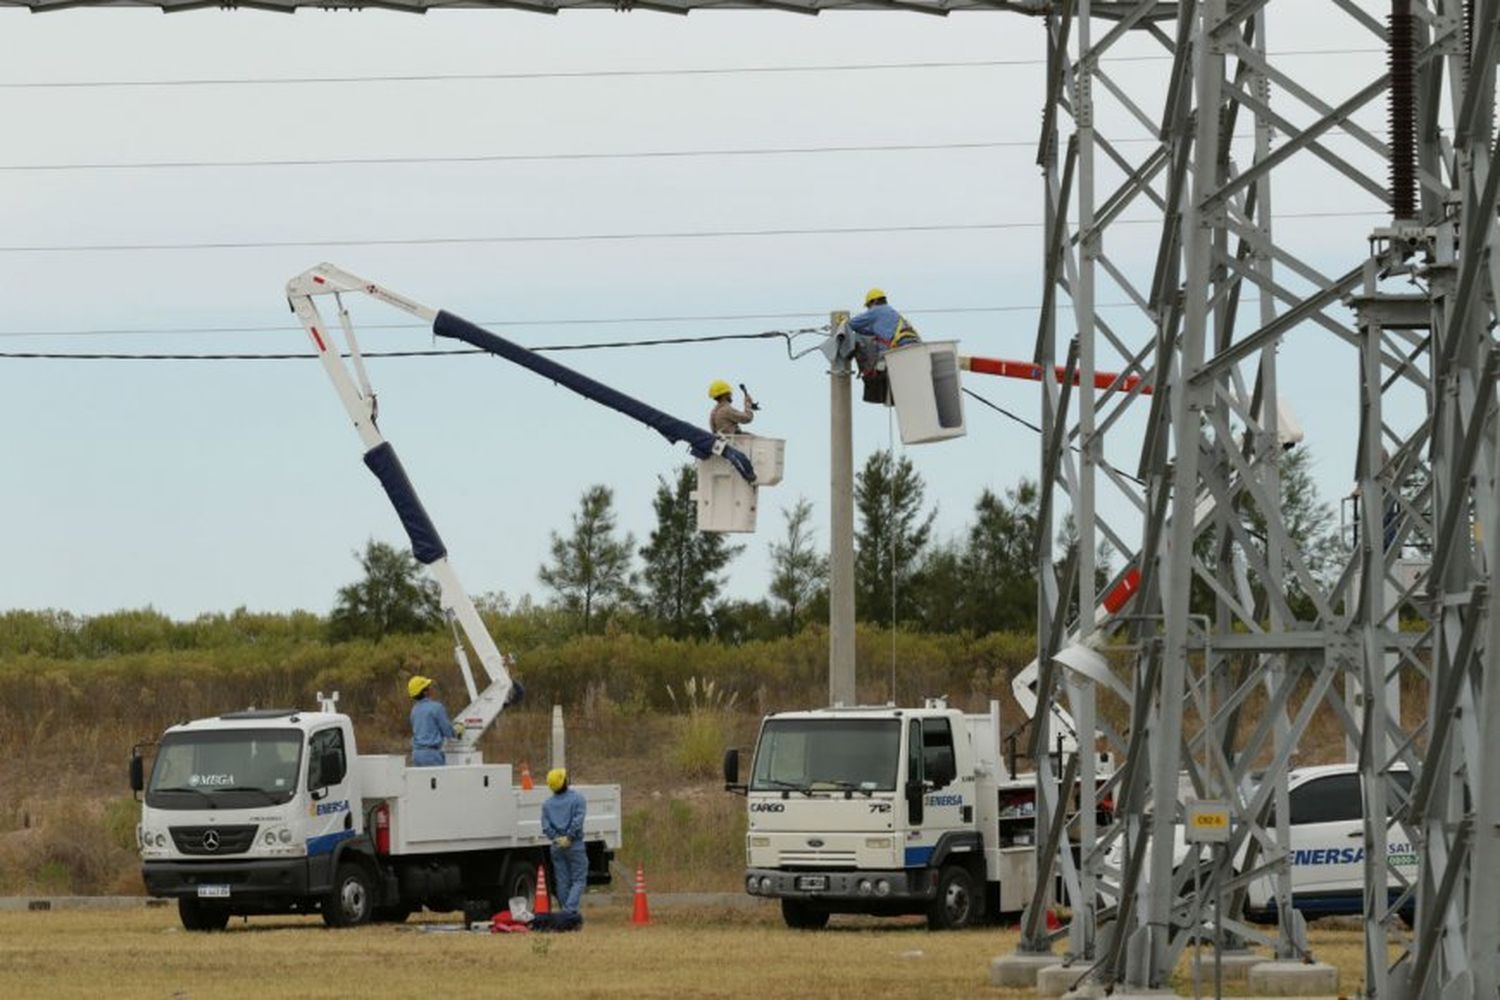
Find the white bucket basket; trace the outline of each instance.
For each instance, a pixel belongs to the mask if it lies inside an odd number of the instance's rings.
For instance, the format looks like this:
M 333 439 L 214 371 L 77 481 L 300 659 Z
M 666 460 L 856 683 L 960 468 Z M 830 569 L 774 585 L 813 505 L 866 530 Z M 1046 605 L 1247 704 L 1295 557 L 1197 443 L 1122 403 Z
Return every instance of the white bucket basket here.
M 966 433 L 956 340 L 917 343 L 888 351 L 883 358 L 904 445 L 920 444 L 960 437 Z
M 758 480 L 753 485 L 746 481 L 729 461 L 717 455 L 697 461 L 697 485 L 694 495 L 697 506 L 697 529 L 706 532 L 755 532 L 759 487 L 777 485 L 783 477 L 785 440 L 749 435 L 734 435 L 727 438 L 728 444 L 749 456 Z

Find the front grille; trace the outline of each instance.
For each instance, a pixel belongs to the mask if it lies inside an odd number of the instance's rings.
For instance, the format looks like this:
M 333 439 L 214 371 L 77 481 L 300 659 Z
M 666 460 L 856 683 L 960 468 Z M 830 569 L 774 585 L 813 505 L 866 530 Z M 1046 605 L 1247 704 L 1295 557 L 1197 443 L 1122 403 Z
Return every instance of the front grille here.
M 853 867 L 856 862 L 856 853 L 852 850 L 847 851 L 782 851 L 779 855 L 779 863 L 781 867 L 802 866 L 823 868 L 836 867 Z
M 206 826 L 174 826 L 169 829 L 178 852 L 189 855 L 218 856 L 245 853 L 253 843 L 258 826 L 252 824 L 248 825 Z M 210 833 L 214 834 L 218 841 L 216 846 L 210 847 L 204 840 Z

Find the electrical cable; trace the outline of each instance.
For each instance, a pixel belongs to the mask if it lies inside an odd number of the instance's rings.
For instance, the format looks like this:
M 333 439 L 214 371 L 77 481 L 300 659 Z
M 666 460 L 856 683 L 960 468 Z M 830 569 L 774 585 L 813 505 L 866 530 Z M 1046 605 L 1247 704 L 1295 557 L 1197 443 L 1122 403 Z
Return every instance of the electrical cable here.
M 217 77 L 174 79 L 117 80 L 0 81 L 0 89 L 74 89 L 225 86 L 262 86 L 383 83 L 431 83 L 555 79 L 612 79 L 638 77 L 699 76 L 990 68 L 1046 65 L 1046 59 L 1026 58 L 999 60 L 962 60 L 883 63 L 720 67 L 642 68 L 638 69 L 526 71 L 479 73 L 359 75 L 315 77 Z M 1325 49 L 1291 50 L 1267 54 L 1273 58 L 1292 56 L 1319 56 L 1349 54 L 1384 54 L 1384 49 L 1331 48 Z M 1110 63 L 1171 61 L 1172 55 L 1110 56 Z
M 726 238 L 750 238 L 821 235 L 887 235 L 897 233 L 942 232 L 969 232 L 1043 228 L 1043 221 L 1008 221 L 1004 222 L 764 229 L 499 236 L 419 237 L 373 239 L 329 239 L 217 241 L 174 243 L 18 245 L 0 246 L 0 254 L 28 253 L 127 252 L 208 250 L 499 244 L 518 244 Z M 1357 217 L 1387 214 L 1377 210 L 1280 213 L 1276 220 Z M 1111 226 L 1160 224 L 1159 218 L 1113 219 Z
M 312 360 L 320 356 L 316 353 L 127 353 L 41 352 L 0 352 L 0 359 L 19 360 L 158 361 L 257 361 Z M 791 351 L 792 341 L 798 337 L 826 332 L 827 326 L 802 328 L 795 330 L 776 330 L 745 334 L 728 334 L 626 341 L 613 341 L 539 346 L 530 348 L 535 353 L 611 349 L 781 338 L 786 342 L 789 357 L 795 358 Z M 489 353 L 475 348 L 435 349 L 361 352 L 361 358 L 403 358 L 452 356 Z

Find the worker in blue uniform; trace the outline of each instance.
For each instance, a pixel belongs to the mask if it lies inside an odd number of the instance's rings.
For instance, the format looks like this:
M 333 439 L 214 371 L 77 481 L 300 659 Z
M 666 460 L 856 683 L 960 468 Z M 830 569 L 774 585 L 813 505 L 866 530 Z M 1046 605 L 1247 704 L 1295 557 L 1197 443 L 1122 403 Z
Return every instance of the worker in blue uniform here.
M 587 807 L 585 798 L 569 786 L 567 773 L 564 768 L 552 768 L 547 775 L 547 784 L 553 795 L 542 804 L 542 832 L 551 842 L 551 856 L 557 895 L 564 912 L 577 915 L 587 880 L 588 866 L 586 849 L 583 837 Z
M 868 290 L 864 299 L 865 311 L 851 318 L 848 325 L 856 335 L 856 359 L 864 385 L 863 401 L 883 403 L 887 401 L 888 385 L 884 372 L 877 367 L 877 362 L 888 350 L 920 341 L 917 331 L 896 309 L 889 305 L 886 293 L 876 286 Z
M 463 725 L 451 723 L 444 706 L 433 697 L 433 679 L 417 674 L 409 680 L 407 691 L 413 703 L 410 715 L 412 730 L 412 762 L 414 766 L 441 766 L 445 764 L 444 741 L 462 736 Z

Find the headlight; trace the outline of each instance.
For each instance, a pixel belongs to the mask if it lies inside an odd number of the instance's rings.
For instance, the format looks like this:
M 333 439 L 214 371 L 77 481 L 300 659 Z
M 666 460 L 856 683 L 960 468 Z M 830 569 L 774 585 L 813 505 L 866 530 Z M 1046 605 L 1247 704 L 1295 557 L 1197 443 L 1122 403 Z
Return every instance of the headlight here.
M 872 885 L 869 879 L 861 879 L 858 884 L 858 890 L 861 895 L 869 895 L 872 890 Z
M 761 891 L 765 893 L 770 893 L 772 886 L 772 879 L 768 876 L 762 876 L 759 883 Z
M 278 833 L 278 838 L 282 844 L 290 844 L 292 841 L 292 832 L 287 828 L 281 828 Z
M 757 877 L 752 875 L 747 877 L 746 886 L 748 892 L 752 894 L 756 893 L 758 884 Z
M 890 883 L 885 879 L 880 879 L 875 884 L 875 893 L 879 896 L 885 896 L 889 895 L 891 888 Z
M 150 835 L 155 846 L 159 848 L 164 848 L 167 843 L 167 835 L 159 830 Z
M 262 838 L 262 842 L 267 846 L 273 846 L 276 842 L 276 836 L 275 831 L 267 829 Z
M 889 849 L 892 845 L 892 839 L 889 837 L 871 837 L 865 839 L 865 847 L 875 849 Z
M 754 836 L 750 838 L 750 844 L 752 847 L 763 848 L 770 846 L 771 842 L 770 837 L 758 836 Z

